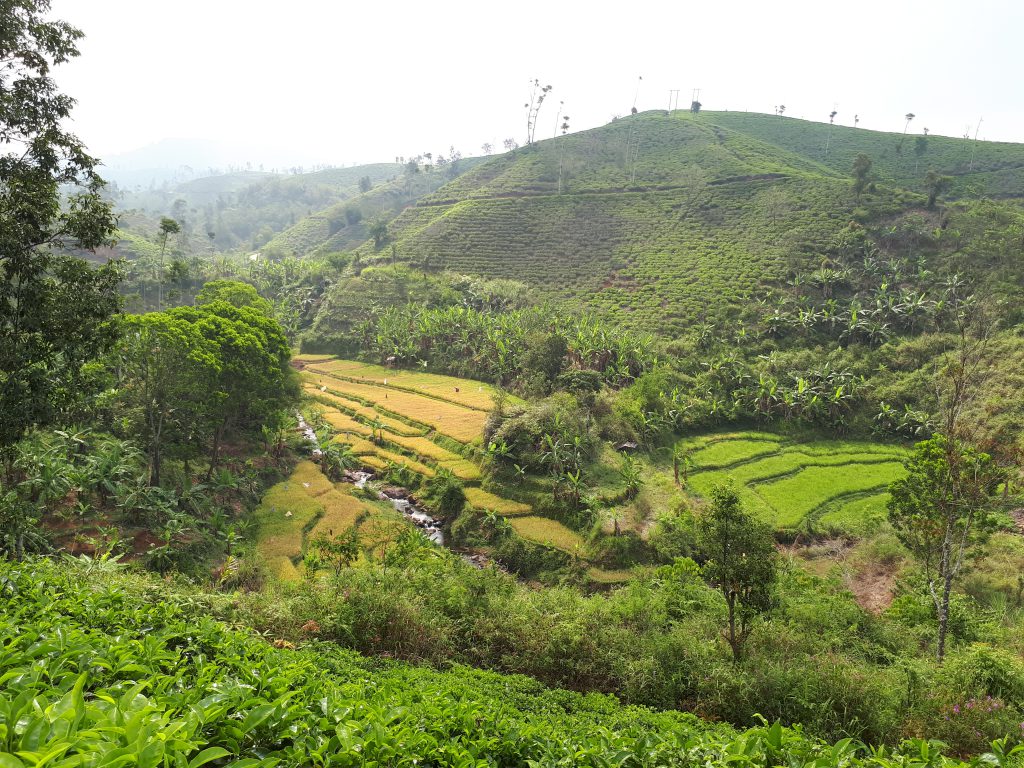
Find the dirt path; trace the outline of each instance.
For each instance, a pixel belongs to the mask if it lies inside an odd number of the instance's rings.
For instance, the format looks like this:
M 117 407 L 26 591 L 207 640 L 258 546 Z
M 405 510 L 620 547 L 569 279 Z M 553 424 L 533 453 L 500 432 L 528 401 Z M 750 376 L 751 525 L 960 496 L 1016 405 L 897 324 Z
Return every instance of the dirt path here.
M 876 615 L 888 608 L 893 600 L 893 589 L 895 582 L 895 574 L 881 569 L 877 569 L 868 573 L 860 573 L 851 570 L 845 578 L 846 584 L 854 596 L 858 604 L 865 610 Z
M 1019 508 L 1010 512 L 1010 515 L 1014 522 L 1020 533 L 1024 535 L 1024 508 Z
M 872 564 L 866 568 L 859 568 L 847 559 L 853 543 L 842 538 L 803 544 L 784 545 L 779 548 L 785 555 L 789 555 L 808 571 L 824 578 L 837 566 L 841 569 L 843 584 L 852 594 L 860 607 L 873 614 L 879 614 L 892 604 L 896 575 L 895 570 L 878 564 Z

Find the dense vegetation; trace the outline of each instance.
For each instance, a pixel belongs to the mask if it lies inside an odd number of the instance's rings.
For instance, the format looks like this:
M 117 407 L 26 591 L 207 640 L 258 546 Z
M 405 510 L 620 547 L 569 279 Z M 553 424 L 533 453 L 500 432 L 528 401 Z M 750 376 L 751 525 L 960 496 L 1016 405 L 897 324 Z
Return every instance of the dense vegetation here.
M 761 115 L 644 113 L 484 159 L 432 159 L 286 175 L 231 174 L 123 199 L 119 231 L 92 158 L 62 127 L 72 102 L 55 91 L 48 69 L 76 54 L 77 30 L 44 20 L 46 0 L 12 0 L 0 38 L 1 128 L 31 151 L 0 158 L 0 681 L 0 765 L 673 765 L 944 766 L 971 755 L 973 765 L 1020 765 L 1024 738 L 1024 516 L 1019 495 L 1024 444 L 1023 221 L 1020 146 L 877 133 Z

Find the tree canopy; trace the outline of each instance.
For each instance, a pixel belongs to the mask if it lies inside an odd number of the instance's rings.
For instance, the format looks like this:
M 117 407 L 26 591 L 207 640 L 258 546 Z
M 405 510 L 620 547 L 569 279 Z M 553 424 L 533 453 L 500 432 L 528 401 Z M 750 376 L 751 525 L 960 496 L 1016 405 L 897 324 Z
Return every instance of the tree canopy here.
M 95 271 L 80 260 L 63 254 L 69 249 L 92 249 L 108 243 L 116 225 L 109 204 L 99 195 L 103 184 L 81 142 L 64 128 L 75 101 L 58 91 L 49 70 L 78 55 L 76 45 L 83 33 L 64 22 L 45 20 L 51 4 L 48 0 L 1 0 L 0 5 L 0 157 L 0 450 L 9 449 L 31 426 L 51 422 L 69 398 L 82 389 L 82 364 L 111 345 L 115 337 L 106 322 L 119 307 L 116 291 L 118 271 L 112 263 Z M 62 202 L 62 187 L 75 190 Z

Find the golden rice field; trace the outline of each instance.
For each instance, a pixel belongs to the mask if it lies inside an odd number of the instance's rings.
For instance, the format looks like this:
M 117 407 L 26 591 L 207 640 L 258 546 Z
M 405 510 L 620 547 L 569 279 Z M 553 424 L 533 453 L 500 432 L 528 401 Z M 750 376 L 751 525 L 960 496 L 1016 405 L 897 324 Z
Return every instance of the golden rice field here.
M 344 397 L 353 397 L 384 411 L 426 426 L 460 442 L 467 443 L 480 440 L 487 414 L 485 410 L 478 410 L 446 400 L 395 388 L 389 385 L 359 382 L 336 378 L 327 374 L 307 369 L 303 373 L 304 380 L 318 388 L 323 387 Z
M 503 498 L 477 487 L 467 487 L 465 492 L 468 503 L 474 508 L 482 511 L 491 510 L 505 516 L 527 515 L 532 511 L 531 507 L 524 503 Z
M 584 549 L 585 543 L 580 535 L 559 522 L 548 518 L 536 516 L 521 516 L 508 518 L 514 530 L 523 538 L 542 545 L 551 546 L 571 553 L 580 552 Z
M 314 399 L 332 408 L 351 415 L 362 418 L 367 425 L 374 424 L 379 424 L 395 434 L 409 436 L 421 436 L 430 429 L 424 425 L 412 425 L 382 413 L 376 408 L 365 405 L 359 401 L 345 398 L 321 385 L 317 386 L 307 382 L 303 386 L 303 390 Z
M 334 439 L 349 444 L 369 469 L 384 470 L 392 463 L 402 465 L 424 477 L 433 477 L 442 467 L 463 480 L 468 505 L 481 511 L 492 510 L 508 518 L 514 530 L 524 539 L 571 553 L 581 552 L 586 545 L 582 536 L 556 520 L 534 515 L 530 505 L 479 488 L 482 473 L 477 462 L 455 452 L 451 440 L 464 445 L 479 444 L 488 409 L 493 405 L 494 388 L 478 382 L 426 373 L 394 370 L 355 361 L 304 356 L 299 360 L 308 364 L 303 371 L 304 390 L 321 405 L 326 421 L 340 434 Z M 610 583 L 626 579 L 622 573 L 595 570 L 594 580 Z M 352 505 L 339 507 L 338 519 L 346 523 L 359 514 Z M 329 524 L 326 516 L 317 522 L 317 530 Z M 375 431 L 379 432 L 380 444 L 369 441 Z M 371 532 L 376 524 L 369 520 L 362 524 Z M 436 441 L 440 436 L 452 439 Z
M 302 362 L 310 361 L 306 371 L 329 374 L 336 378 L 344 378 L 366 383 L 381 385 L 386 381 L 389 387 L 420 393 L 479 410 L 488 411 L 492 408 L 495 389 L 489 384 L 444 375 L 393 369 L 357 361 L 336 359 L 315 361 L 303 355 Z
M 290 477 L 267 491 L 255 513 L 258 526 L 257 550 L 273 573 L 281 580 L 296 580 L 302 576 L 302 558 L 308 541 L 319 534 L 337 535 L 354 526 L 358 527 L 362 539 L 368 533 L 371 548 L 380 536 L 380 526 L 406 524 L 402 518 L 388 509 L 380 508 L 353 495 L 350 485 L 332 484 L 315 463 L 304 461 L 298 463 Z

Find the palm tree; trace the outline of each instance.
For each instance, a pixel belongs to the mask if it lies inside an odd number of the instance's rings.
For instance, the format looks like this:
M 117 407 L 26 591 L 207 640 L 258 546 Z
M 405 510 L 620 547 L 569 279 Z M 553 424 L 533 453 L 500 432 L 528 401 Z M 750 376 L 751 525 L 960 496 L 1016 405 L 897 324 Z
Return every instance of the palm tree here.
M 901 149 L 904 140 L 908 130 L 910 122 L 914 119 L 915 115 L 914 113 L 908 112 L 905 116 L 905 127 L 898 146 L 898 149 Z

